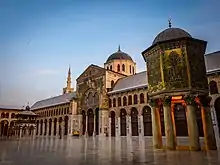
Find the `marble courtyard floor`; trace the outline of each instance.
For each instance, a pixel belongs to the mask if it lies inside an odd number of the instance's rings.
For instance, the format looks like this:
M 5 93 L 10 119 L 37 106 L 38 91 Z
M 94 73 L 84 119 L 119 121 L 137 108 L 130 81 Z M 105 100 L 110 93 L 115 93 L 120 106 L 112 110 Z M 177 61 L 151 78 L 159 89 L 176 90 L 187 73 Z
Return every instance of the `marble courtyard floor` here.
M 211 151 L 207 152 L 203 151 L 197 152 L 183 151 L 173 151 L 153 150 L 152 145 L 152 138 L 137 138 L 139 137 L 128 138 L 124 137 L 120 138 L 83 138 L 69 137 L 64 139 L 52 138 L 21 139 L 19 140 L 0 140 L 0 165 L 88 165 L 108 165 L 112 164 L 115 165 L 122 164 L 127 165 L 134 164 L 140 165 L 145 164 L 152 165 L 150 164 L 161 165 L 220 165 L 220 153 L 217 151 Z

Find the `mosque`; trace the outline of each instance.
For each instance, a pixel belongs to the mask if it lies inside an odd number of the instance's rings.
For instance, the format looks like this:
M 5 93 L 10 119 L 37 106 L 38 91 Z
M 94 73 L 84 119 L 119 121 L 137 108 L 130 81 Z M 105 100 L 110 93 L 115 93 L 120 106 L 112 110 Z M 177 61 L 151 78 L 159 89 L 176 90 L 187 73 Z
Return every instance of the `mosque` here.
M 203 137 L 206 149 L 211 150 L 216 149 L 216 139 L 219 139 L 220 133 L 220 95 L 218 89 L 220 89 L 220 51 L 205 55 L 207 42 L 199 39 L 194 38 L 186 31 L 179 28 L 171 27 L 171 22 L 169 22 L 169 27 L 158 34 L 148 48 L 142 52 L 143 59 L 146 63 L 146 71 L 136 73 L 136 63 L 129 54 L 121 50 L 120 45 L 117 51 L 109 56 L 102 67 L 92 64 L 86 68 L 82 74 L 76 80 L 76 89 L 71 88 L 71 69 L 69 68 L 67 80 L 67 85 L 63 90 L 63 94 L 58 96 L 42 100 L 37 102 L 31 107 L 31 111 L 37 115 L 35 132 L 36 136 L 71 136 L 78 133 L 81 136 L 111 136 L 115 137 L 126 136 L 153 136 L 153 144 L 155 148 L 161 148 L 165 145 L 167 149 L 174 150 L 179 146 L 177 139 L 180 137 L 188 137 L 189 150 L 200 150 L 202 146 L 200 140 Z M 1 111 L 6 111 L 11 112 L 9 108 L 1 108 L 0 106 L 0 113 L 6 113 Z M 167 138 L 164 145 L 162 141 L 163 136 Z M 0 117 L 1 122 L 7 119 Z M 0 127 L 4 129 L 4 124 Z

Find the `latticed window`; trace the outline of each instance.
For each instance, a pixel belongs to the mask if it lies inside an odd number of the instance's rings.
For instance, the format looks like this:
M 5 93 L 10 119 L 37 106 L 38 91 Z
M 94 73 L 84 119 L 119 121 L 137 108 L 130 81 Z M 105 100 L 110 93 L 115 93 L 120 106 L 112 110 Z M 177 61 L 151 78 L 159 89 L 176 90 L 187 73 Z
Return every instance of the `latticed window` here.
M 134 104 L 138 104 L 138 97 L 135 93 L 134 98 Z
M 132 105 L 132 96 L 130 94 L 128 97 L 128 105 Z
M 121 106 L 121 97 L 118 97 L 118 106 Z
M 145 102 L 144 99 L 144 94 L 142 92 L 140 95 L 140 102 L 141 104 Z
M 126 106 L 127 104 L 127 99 L 125 95 L 123 98 L 123 106 Z
M 117 99 L 113 98 L 113 107 L 116 107 L 116 100 Z

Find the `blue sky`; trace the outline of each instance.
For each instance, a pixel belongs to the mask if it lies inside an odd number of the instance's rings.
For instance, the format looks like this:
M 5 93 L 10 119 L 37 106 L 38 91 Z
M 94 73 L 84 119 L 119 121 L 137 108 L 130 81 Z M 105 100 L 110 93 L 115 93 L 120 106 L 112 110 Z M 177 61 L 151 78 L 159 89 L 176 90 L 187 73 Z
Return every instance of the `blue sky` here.
M 119 43 L 121 45 L 121 49 L 131 55 L 136 62 L 138 71 L 145 70 L 145 64 L 141 54 L 143 50 L 150 46 L 154 38 L 159 32 L 168 27 L 168 18 L 171 17 L 173 26 L 182 28 L 186 30 L 194 37 L 208 41 L 207 52 L 220 50 L 219 39 L 220 41 L 220 20 L 218 11 L 220 4 L 220 0 L 187 0 L 183 1 L 169 0 L 117 0 L 106 1 L 102 0 L 18 0 L 0 0 L 0 104 L 26 105 L 29 101 L 32 105 L 35 101 L 61 94 L 63 88 L 66 84 L 66 78 L 69 64 L 71 65 L 73 86 L 75 87 L 75 80 L 83 71 L 87 66 L 93 63 L 102 66 L 110 54 L 116 51 Z

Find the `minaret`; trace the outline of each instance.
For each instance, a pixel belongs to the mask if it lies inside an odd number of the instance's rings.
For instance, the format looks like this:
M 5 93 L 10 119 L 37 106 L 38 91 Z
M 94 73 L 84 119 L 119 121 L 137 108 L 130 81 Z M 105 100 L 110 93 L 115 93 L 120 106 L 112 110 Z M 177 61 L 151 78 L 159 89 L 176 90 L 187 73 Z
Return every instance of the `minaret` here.
M 74 92 L 72 91 L 75 89 L 71 88 L 71 70 L 69 65 L 68 75 L 67 80 L 67 85 L 64 89 L 63 87 L 63 94 L 68 93 Z

